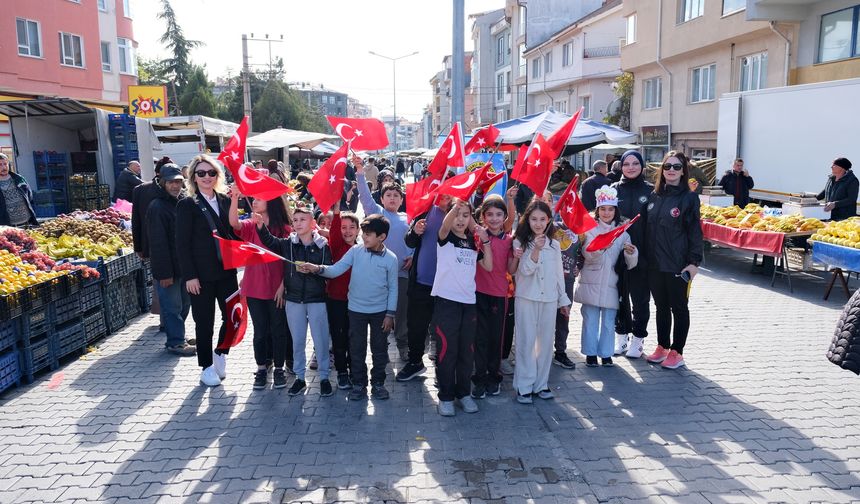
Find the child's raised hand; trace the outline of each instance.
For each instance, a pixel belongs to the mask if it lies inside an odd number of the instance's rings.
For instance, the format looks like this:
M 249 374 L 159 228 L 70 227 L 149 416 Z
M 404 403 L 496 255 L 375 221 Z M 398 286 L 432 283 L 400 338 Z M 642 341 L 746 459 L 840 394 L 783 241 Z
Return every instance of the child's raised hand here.
M 516 186 L 512 186 L 514 187 L 509 188 L 506 193 L 506 196 L 508 200 L 514 200 L 516 197 L 518 193 L 518 187 Z
M 488 242 L 489 241 L 489 237 L 486 228 L 482 226 L 476 225 L 474 230 L 479 239 L 480 239 L 482 243 Z
M 232 199 L 236 200 L 240 198 L 241 194 L 235 182 L 229 186 L 229 194 Z
M 534 243 L 535 247 L 537 250 L 541 250 L 546 244 L 547 238 L 545 234 L 541 234 L 535 238 Z
M 252 220 L 255 224 L 258 229 L 261 229 L 263 226 L 263 218 L 261 214 L 256 212 L 253 212 L 251 216 Z
M 633 244 L 628 242 L 624 244 L 624 250 L 625 254 L 629 255 L 633 255 L 635 253 L 636 249 L 636 248 Z
M 351 160 L 355 168 L 356 174 L 363 175 L 365 174 L 364 163 L 362 159 L 358 155 L 353 154 Z

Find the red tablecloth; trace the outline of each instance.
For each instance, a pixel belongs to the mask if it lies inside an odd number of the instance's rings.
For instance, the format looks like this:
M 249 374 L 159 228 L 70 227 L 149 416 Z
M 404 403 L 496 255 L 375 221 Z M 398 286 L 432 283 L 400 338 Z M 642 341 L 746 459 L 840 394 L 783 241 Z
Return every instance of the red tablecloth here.
M 701 225 L 705 241 L 715 243 L 776 257 L 781 256 L 785 233 L 756 231 L 737 229 L 701 220 Z

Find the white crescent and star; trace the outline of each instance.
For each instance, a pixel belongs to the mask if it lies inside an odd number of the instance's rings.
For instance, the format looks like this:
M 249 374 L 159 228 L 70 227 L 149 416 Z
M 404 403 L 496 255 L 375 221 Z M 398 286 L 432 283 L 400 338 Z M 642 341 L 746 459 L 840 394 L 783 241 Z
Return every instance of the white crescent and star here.
M 249 251 L 257 255 L 264 255 L 264 251 L 260 249 L 252 244 L 248 243 L 244 243 L 238 246 L 239 250 L 245 251 Z
M 345 157 L 341 157 L 335 161 L 333 168 L 336 171 L 339 164 L 344 164 L 342 165 L 347 166 L 347 160 Z M 333 173 L 329 178 L 329 183 L 331 184 L 335 183 L 337 179 Z
M 448 155 L 448 159 L 452 159 L 456 154 L 455 143 L 453 135 L 451 135 L 445 140 L 447 141 L 445 142 L 450 141 L 450 146 Z
M 254 180 L 249 179 L 247 174 L 249 169 L 247 165 L 243 164 L 238 167 L 237 174 L 238 178 L 243 182 L 250 185 L 258 183 L 262 181 L 262 177 L 258 178 Z
M 240 304 L 236 304 L 233 308 L 231 312 L 231 322 L 233 323 L 234 329 L 238 329 L 241 324 L 242 319 L 244 312 L 243 306 Z M 238 313 L 238 320 L 236 316 L 237 311 Z
M 476 174 L 475 172 L 472 172 L 464 183 L 457 185 L 452 186 L 452 189 L 465 189 L 470 187 L 474 182 Z
M 342 123 L 337 125 L 335 129 L 336 133 L 342 138 L 347 141 L 351 141 L 357 136 L 361 136 L 359 131 L 355 130 L 350 124 Z M 350 128 L 354 133 L 352 137 L 348 138 L 343 134 L 342 129 L 346 127 Z

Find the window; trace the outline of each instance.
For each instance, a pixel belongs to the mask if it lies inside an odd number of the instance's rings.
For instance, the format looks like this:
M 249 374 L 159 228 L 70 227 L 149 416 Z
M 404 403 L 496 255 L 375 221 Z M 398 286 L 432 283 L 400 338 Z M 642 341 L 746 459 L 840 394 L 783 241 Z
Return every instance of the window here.
M 508 56 L 507 60 L 509 63 L 511 51 L 511 36 L 510 32 L 508 32 L 506 38 L 506 53 Z
M 107 12 L 107 0 L 97 0 L 98 11 L 99 10 L 105 12 Z
M 507 120 L 506 115 L 506 111 L 503 109 L 498 109 L 500 110 L 496 110 L 496 121 L 497 123 L 502 122 Z
M 60 61 L 62 65 L 84 68 L 83 46 L 81 37 L 77 35 L 59 32 L 60 52 Z
M 123 38 L 118 38 L 117 43 L 119 50 L 119 71 L 124 74 L 137 75 L 136 60 L 134 53 L 134 49 L 131 40 Z
M 511 94 L 512 80 L 511 71 L 507 71 L 505 75 L 506 79 L 506 94 L 509 95 Z
M 505 52 L 505 43 L 506 37 L 504 35 L 497 37 L 497 56 L 496 60 L 497 66 L 504 64 Z
M 526 68 L 526 61 L 524 56 L 525 48 L 525 43 L 519 44 L 518 55 L 519 70 L 518 73 L 519 76 L 526 76 L 527 71 Z
M 42 53 L 41 48 L 39 23 L 35 21 L 19 18 L 16 19 L 18 50 L 18 55 L 41 57 Z
M 122 0 L 123 4 L 124 16 L 128 18 L 132 18 L 132 13 L 130 5 L 131 4 L 131 0 Z
M 703 15 L 704 4 L 704 0 L 682 0 L 679 3 L 680 10 L 679 15 L 679 22 L 685 22 L 701 16 Z
M 633 44 L 636 40 L 636 13 L 626 17 L 626 44 Z
M 504 89 L 505 84 L 504 79 L 504 74 L 496 74 L 496 97 L 497 101 L 503 100 L 504 96 Z
M 580 98 L 580 104 L 583 110 L 581 117 L 587 119 L 591 117 L 591 96 L 584 96 Z
M 709 65 L 693 69 L 691 77 L 691 103 L 710 101 L 714 99 L 715 95 L 715 82 L 716 64 Z
M 739 91 L 747 91 L 761 89 L 766 87 L 767 71 L 767 52 L 742 57 L 740 61 L 740 74 Z
M 527 106 L 527 98 L 525 86 L 519 86 L 518 89 L 517 103 L 518 107 L 518 115 L 521 116 L 525 115 L 527 109 L 526 104 Z
M 551 50 L 545 54 L 544 57 L 544 72 L 545 74 L 549 74 L 552 70 L 552 52 Z
M 520 4 L 519 8 L 519 12 L 518 35 L 521 36 L 525 35 L 526 27 L 527 14 L 526 7 Z
M 860 30 L 858 30 L 858 16 L 860 16 L 860 6 L 853 7 L 822 16 L 819 39 L 819 45 L 818 62 L 828 62 L 853 57 L 860 55 Z
M 555 101 L 553 106 L 556 111 L 559 112 L 563 113 L 567 113 L 567 101 Z
M 746 8 L 746 0 L 723 0 L 723 8 L 722 12 L 724 16 L 725 15 L 736 12 L 742 10 Z
M 111 72 L 111 46 L 109 42 L 101 41 L 101 55 L 102 67 L 103 71 L 107 72 Z
M 643 81 L 643 109 L 647 110 L 660 108 L 662 105 L 662 80 L 659 76 L 655 78 L 649 79 Z
M 562 66 L 567 67 L 573 63 L 573 41 L 570 41 L 562 46 Z
M 535 58 L 532 62 L 532 78 L 539 78 L 541 74 L 541 59 L 539 58 Z

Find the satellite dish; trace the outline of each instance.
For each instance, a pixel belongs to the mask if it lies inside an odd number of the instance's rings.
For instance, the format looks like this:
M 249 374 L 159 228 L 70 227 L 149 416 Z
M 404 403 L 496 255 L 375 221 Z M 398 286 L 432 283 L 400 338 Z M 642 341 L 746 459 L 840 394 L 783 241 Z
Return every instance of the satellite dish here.
M 607 115 L 612 116 L 616 115 L 620 112 L 621 104 L 620 99 L 615 98 L 607 107 Z

